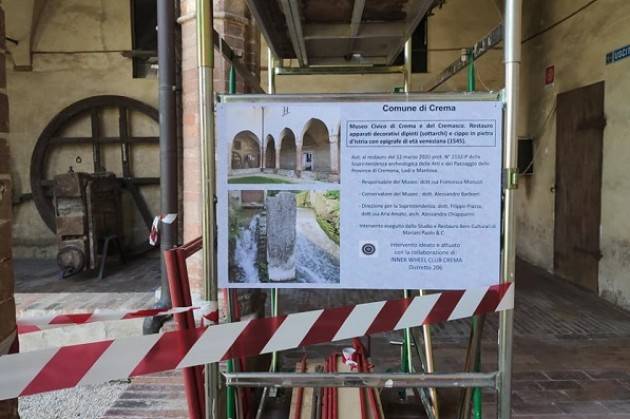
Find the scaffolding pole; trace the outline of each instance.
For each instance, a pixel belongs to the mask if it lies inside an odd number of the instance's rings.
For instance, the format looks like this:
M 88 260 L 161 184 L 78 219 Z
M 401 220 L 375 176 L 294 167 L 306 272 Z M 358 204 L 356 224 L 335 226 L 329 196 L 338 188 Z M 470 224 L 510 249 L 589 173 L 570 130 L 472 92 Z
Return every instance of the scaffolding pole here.
M 519 91 L 519 72 L 521 56 L 522 0 L 505 0 L 505 16 L 504 20 L 505 32 L 504 52 L 505 70 L 505 137 L 504 162 L 505 178 L 503 229 L 502 283 L 515 282 L 515 253 L 516 249 L 515 222 L 515 203 L 517 183 L 517 130 Z M 511 385 L 513 330 L 513 310 L 501 311 L 499 316 L 498 357 L 498 368 L 500 372 L 497 402 L 498 419 L 511 419 Z
M 202 163 L 202 243 L 203 277 L 205 281 L 205 299 L 218 305 L 218 293 L 216 261 L 215 234 L 216 223 L 215 208 L 215 160 L 213 85 L 214 50 L 213 45 L 213 4 L 211 0 L 196 0 L 196 26 L 198 61 L 199 96 L 199 116 Z M 219 408 L 219 390 L 220 386 L 219 363 L 213 363 L 205 366 L 206 419 L 218 419 L 224 410 Z

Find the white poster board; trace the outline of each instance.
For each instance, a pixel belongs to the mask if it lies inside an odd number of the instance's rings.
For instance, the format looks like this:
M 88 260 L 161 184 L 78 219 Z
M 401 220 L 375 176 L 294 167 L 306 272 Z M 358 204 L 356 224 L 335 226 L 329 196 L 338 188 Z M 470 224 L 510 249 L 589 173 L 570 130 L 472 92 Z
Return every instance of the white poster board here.
M 462 289 L 499 283 L 500 258 L 501 156 L 502 103 L 498 101 L 393 102 L 236 102 L 220 103 L 217 110 L 218 262 L 220 287 L 267 288 Z

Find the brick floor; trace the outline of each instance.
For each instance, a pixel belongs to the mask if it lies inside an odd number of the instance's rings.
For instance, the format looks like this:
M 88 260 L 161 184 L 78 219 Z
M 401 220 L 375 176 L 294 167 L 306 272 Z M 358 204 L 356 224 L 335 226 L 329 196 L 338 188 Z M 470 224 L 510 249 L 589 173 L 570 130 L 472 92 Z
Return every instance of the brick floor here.
M 102 419 L 143 418 L 166 418 L 187 419 L 188 415 L 184 392 L 183 380 L 180 372 L 174 371 L 134 378 L 127 389 L 102 417 Z
M 94 272 L 86 272 L 67 278 L 62 279 L 54 260 L 40 259 L 18 259 L 14 260 L 15 278 L 15 295 L 18 316 L 27 312 L 31 315 L 55 312 L 69 312 L 96 309 L 117 309 L 128 308 L 133 309 L 151 307 L 155 299 L 155 290 L 160 285 L 160 270 L 158 253 L 153 252 L 131 260 L 122 266 L 114 257 L 107 267 L 105 277 L 99 281 Z

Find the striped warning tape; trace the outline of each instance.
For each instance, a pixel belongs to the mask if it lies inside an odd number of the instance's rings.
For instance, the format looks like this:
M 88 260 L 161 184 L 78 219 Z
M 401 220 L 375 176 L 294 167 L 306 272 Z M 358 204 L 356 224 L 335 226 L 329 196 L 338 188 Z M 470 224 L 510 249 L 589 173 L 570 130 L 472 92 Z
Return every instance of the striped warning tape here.
M 196 309 L 196 307 L 176 307 L 172 308 L 158 308 L 120 311 L 110 310 L 97 310 L 90 312 L 62 314 L 56 314 L 37 316 L 22 317 L 17 320 L 18 332 L 20 334 L 38 331 L 46 329 L 72 325 L 78 325 L 104 321 L 123 320 L 181 313 Z
M 250 356 L 295 348 L 456 319 L 513 308 L 514 294 L 513 284 L 504 284 L 462 291 L 448 291 L 407 299 L 377 302 L 331 309 L 323 309 L 281 316 L 230 323 L 207 327 L 61 347 L 0 357 L 0 400 L 89 384 L 97 384 L 112 380 L 211 363 L 233 358 Z

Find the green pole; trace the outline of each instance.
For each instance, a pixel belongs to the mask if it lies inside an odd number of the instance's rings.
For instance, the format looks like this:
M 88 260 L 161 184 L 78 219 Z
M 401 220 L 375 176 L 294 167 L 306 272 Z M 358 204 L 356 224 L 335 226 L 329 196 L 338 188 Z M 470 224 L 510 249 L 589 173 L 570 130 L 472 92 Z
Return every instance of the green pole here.
M 227 414 L 227 419 L 236 419 L 235 396 L 235 388 L 228 385 L 227 392 L 227 408 L 226 406 Z M 229 71 L 228 88 L 228 94 L 236 94 L 236 72 L 234 66 L 231 66 Z M 234 371 L 234 361 L 231 359 L 227 361 L 226 369 L 230 373 Z
M 476 89 L 476 78 L 474 60 L 474 55 L 472 50 L 467 50 L 467 64 L 468 62 L 467 71 L 467 92 L 474 92 Z
M 474 55 L 472 50 L 467 50 L 467 92 L 474 92 L 476 89 L 476 77 L 474 61 Z M 473 402 L 473 419 L 482 419 L 482 393 L 480 388 L 474 388 L 472 396 Z M 474 362 L 474 372 L 480 372 L 481 356 L 481 345 L 479 345 Z M 476 333 L 479 333 L 479 320 L 477 316 L 472 317 L 472 327 Z
M 236 72 L 234 66 L 231 66 L 230 68 L 228 82 L 228 93 L 231 94 L 236 94 Z

